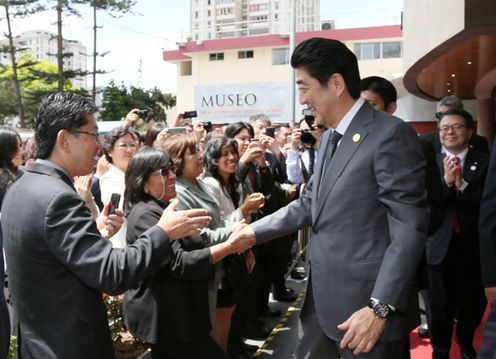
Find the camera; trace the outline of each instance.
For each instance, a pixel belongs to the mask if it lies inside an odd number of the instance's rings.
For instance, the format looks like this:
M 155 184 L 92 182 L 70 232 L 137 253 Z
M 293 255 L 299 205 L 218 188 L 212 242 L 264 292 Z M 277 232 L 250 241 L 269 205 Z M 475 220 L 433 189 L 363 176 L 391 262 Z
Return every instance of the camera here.
M 302 133 L 300 138 L 303 143 L 313 145 L 316 141 L 316 139 L 312 135 L 309 128 L 304 128 L 302 129 L 301 130 L 301 134 Z
M 135 113 L 137 114 L 139 118 L 144 119 L 146 119 L 148 115 L 149 111 L 148 109 L 141 109 L 143 110 L 139 110 Z
M 211 122 L 203 122 L 203 126 L 205 131 L 208 133 L 208 132 L 212 132 L 213 129 L 212 124 Z
M 184 119 L 189 118 L 196 118 L 197 116 L 197 111 L 193 110 L 194 111 L 185 111 L 182 115 L 182 116 Z
M 110 206 L 108 214 L 115 214 L 115 211 L 119 206 L 121 195 L 118 193 L 112 193 L 111 196 L 110 202 Z
M 266 135 L 271 137 L 274 138 L 275 136 L 275 128 L 273 127 L 266 127 L 266 133 L 265 133 Z
M 315 118 L 312 114 L 312 111 L 309 109 L 303 109 L 302 111 L 305 121 L 307 124 L 309 128 L 313 128 L 315 120 Z

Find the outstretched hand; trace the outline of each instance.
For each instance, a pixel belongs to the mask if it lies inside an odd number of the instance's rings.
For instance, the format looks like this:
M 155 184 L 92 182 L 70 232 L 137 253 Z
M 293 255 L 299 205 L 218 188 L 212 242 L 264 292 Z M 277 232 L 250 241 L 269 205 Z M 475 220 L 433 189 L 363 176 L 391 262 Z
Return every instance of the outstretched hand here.
M 163 229 L 171 240 L 175 240 L 196 234 L 197 234 L 210 223 L 211 218 L 208 214 L 208 211 L 204 209 L 178 210 L 179 201 L 175 198 L 164 211 L 157 225 Z
M 241 225 L 242 221 L 235 226 L 237 226 L 227 241 L 233 248 L 232 252 L 239 254 L 252 247 L 256 242 L 255 234 L 252 228 L 248 224 Z

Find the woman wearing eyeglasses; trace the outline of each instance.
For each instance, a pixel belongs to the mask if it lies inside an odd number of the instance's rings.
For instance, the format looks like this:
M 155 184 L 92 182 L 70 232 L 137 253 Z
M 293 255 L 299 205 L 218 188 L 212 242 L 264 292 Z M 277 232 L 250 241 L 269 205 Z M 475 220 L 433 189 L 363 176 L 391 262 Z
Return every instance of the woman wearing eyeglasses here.
M 123 198 L 125 187 L 125 174 L 130 160 L 137 152 L 139 144 L 139 139 L 136 133 L 128 129 L 117 128 L 110 131 L 104 138 L 103 148 L 105 156 L 110 165 L 107 171 L 99 179 L 101 194 L 101 199 L 104 204 L 110 201 L 112 193 L 117 193 L 121 195 L 121 200 L 119 205 L 119 209 L 123 209 Z M 126 222 L 125 220 L 121 228 L 110 240 L 115 248 L 124 248 L 126 244 Z
M 227 358 L 226 354 L 210 336 L 211 327 L 209 314 L 208 283 L 214 276 L 213 264 L 235 251 L 240 251 L 239 245 L 233 245 L 228 241 L 207 248 L 200 236 L 196 235 L 178 240 L 172 243 L 173 260 L 164 266 L 162 270 L 146 279 L 137 287 L 126 292 L 124 299 L 124 311 L 126 325 L 135 336 L 151 344 L 153 358 Z M 128 217 L 127 243 L 131 244 L 145 231 L 156 223 L 170 200 L 176 196 L 176 179 L 175 170 L 167 153 L 159 148 L 143 147 L 130 162 L 126 174 L 125 211 Z

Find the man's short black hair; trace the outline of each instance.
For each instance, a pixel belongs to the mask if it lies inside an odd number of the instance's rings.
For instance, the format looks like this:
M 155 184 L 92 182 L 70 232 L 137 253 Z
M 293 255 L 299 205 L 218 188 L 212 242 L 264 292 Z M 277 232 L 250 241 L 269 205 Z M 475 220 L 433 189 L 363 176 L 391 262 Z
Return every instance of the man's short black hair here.
M 391 103 L 397 101 L 397 92 L 393 84 L 385 78 L 377 76 L 371 76 L 365 78 L 361 80 L 361 91 L 370 91 L 378 95 L 384 102 L 385 109 Z
M 34 123 L 36 144 L 36 149 L 37 157 L 41 159 L 45 159 L 49 157 L 52 152 L 56 142 L 57 135 L 60 130 L 64 130 L 72 131 L 87 124 L 87 115 L 96 113 L 98 109 L 92 100 L 77 94 L 68 92 L 56 92 L 44 97 L 41 103 Z
M 326 87 L 329 79 L 333 74 L 338 73 L 343 77 L 348 91 L 351 96 L 357 100 L 360 96 L 360 77 L 357 59 L 353 52 L 349 49 L 341 42 L 333 39 L 317 38 L 311 38 L 300 43 L 295 49 L 291 58 L 291 66 L 294 68 L 302 68 L 306 70 L 310 76 L 318 80 L 321 85 Z
M 440 115 L 439 123 L 445 116 L 452 115 L 457 115 L 463 117 L 467 128 L 473 128 L 475 124 L 472 115 L 468 112 L 462 109 L 452 108 L 445 112 Z

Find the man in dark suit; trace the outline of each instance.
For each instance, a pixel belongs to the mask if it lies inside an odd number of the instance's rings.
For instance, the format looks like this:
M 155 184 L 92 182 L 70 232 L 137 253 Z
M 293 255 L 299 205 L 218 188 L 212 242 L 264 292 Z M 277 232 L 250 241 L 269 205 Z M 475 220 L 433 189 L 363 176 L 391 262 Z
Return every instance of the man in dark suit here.
M 481 269 L 482 283 L 484 287 L 487 301 L 492 305 L 492 309 L 486 322 L 483 343 L 478 354 L 478 358 L 483 359 L 493 359 L 496 352 L 496 305 L 494 305 L 496 298 L 496 146 L 493 146 L 488 173 L 484 189 L 484 193 L 481 201 L 480 216 L 479 234 Z
M 298 350 L 298 358 L 356 358 L 361 353 L 368 353 L 364 357 L 375 359 L 394 359 L 405 358 L 410 314 L 414 307 L 416 293 L 413 289 L 413 279 L 424 249 L 429 217 L 424 186 L 424 160 L 418 138 L 414 130 L 404 122 L 372 107 L 360 97 L 360 80 L 356 56 L 342 43 L 335 40 L 313 38 L 299 44 L 292 55 L 291 64 L 296 71 L 300 103 L 307 105 L 314 115 L 316 123 L 329 127 L 321 141 L 321 154 L 315 166 L 315 172 L 304 195 L 296 201 L 234 234 L 242 238 L 254 236 L 257 244 L 311 225 L 312 231 L 308 252 L 310 270 L 308 287 L 300 318 L 300 342 Z
M 482 195 L 489 162 L 488 155 L 469 148 L 469 140 L 473 130 L 473 120 L 470 114 L 464 110 L 452 109 L 442 114 L 439 125 L 440 140 L 446 152 L 437 156 L 443 184 L 443 193 L 445 209 L 444 219 L 439 229 L 428 239 L 426 251 L 427 255 L 430 303 L 433 315 L 429 324 L 433 349 L 433 359 L 449 359 L 454 317 L 457 317 L 456 337 L 461 349 L 462 358 L 476 358 L 476 353 L 473 347 L 473 335 L 482 318 L 486 303 L 481 282 L 478 237 L 479 207 Z
M 95 222 L 88 207 L 74 189 L 72 177 L 90 174 L 96 162 L 94 158 L 101 147 L 95 115 L 97 109 L 92 101 L 76 94 L 59 92 L 43 98 L 35 123 L 35 131 L 38 160 L 29 166 L 25 174 L 10 187 L 3 202 L 1 220 L 14 307 L 18 315 L 17 335 L 19 358 L 114 358 L 106 311 L 102 298 L 102 292 L 114 295 L 119 294 L 169 263 L 172 259 L 171 241 L 194 233 L 209 222 L 203 209 L 185 212 L 166 210 L 157 224 L 144 233 L 133 245 L 116 250 L 107 238 L 114 234 L 122 222 L 122 212 L 108 216 L 109 202 L 104 208 L 103 215 Z
M 437 111 L 435 114 L 436 119 L 439 121 L 443 113 L 451 109 L 457 109 L 464 110 L 463 102 L 456 96 L 451 95 L 445 97 L 438 103 L 437 107 Z M 489 153 L 489 149 L 488 142 L 486 138 L 475 133 L 474 133 L 469 141 L 469 147 L 480 152 Z M 445 152 L 441 144 L 438 131 L 434 131 L 421 135 L 421 138 L 425 141 L 432 143 L 437 154 L 438 153 Z

